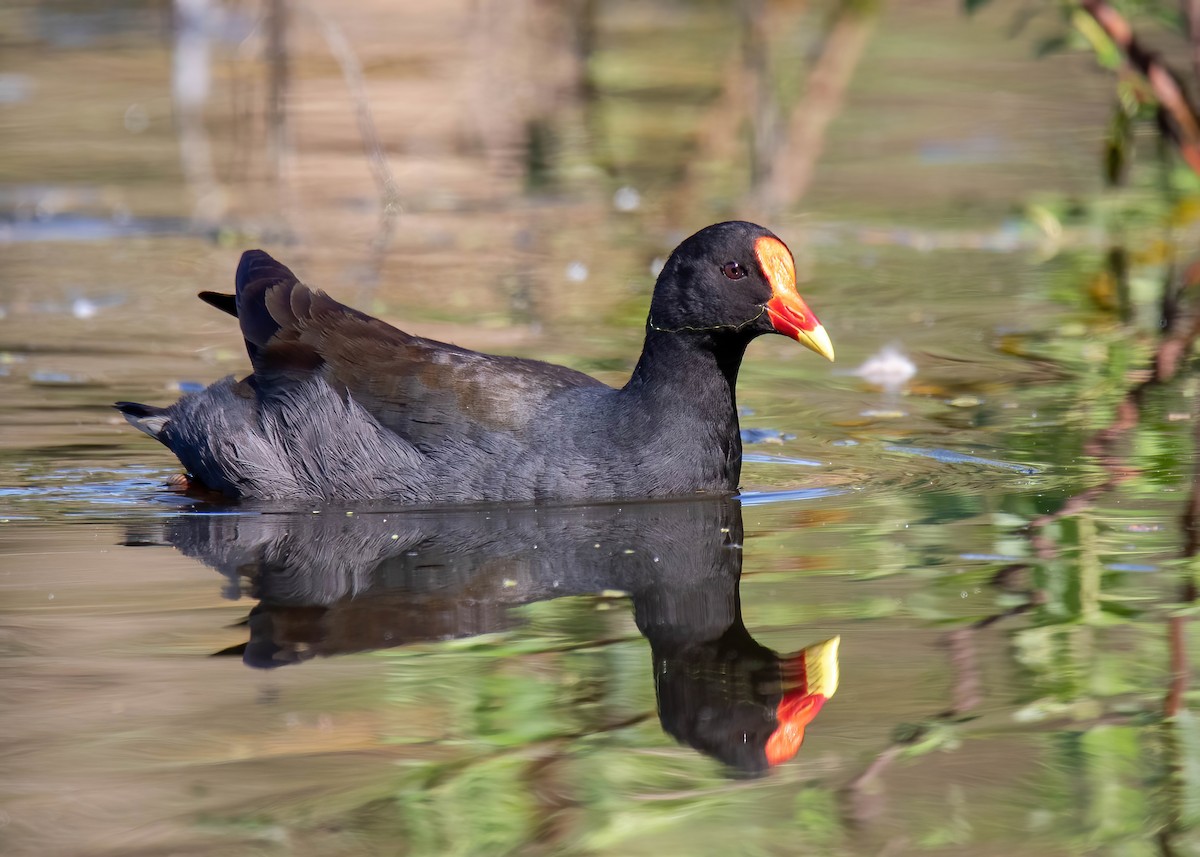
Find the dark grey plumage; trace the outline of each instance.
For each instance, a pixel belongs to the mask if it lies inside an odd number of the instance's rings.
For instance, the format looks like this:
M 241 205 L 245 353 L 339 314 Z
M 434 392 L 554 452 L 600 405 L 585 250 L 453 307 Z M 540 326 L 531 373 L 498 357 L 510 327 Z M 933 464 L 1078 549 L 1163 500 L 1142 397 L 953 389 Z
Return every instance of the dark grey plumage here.
M 643 354 L 628 384 L 616 390 L 580 372 L 538 361 L 488 355 L 408 334 L 302 285 L 291 271 L 261 251 L 247 251 L 238 267 L 235 296 L 203 292 L 204 301 L 237 316 L 255 372 L 241 381 L 228 377 L 163 409 L 127 402 L 116 405 L 133 425 L 170 447 L 196 482 L 235 498 L 388 501 L 409 504 L 535 499 L 606 499 L 731 492 L 737 488 L 742 455 L 733 387 L 744 349 L 753 337 L 774 330 L 764 308 L 772 290 L 761 271 L 735 287 L 721 278 L 721 262 L 732 257 L 755 269 L 754 241 L 771 233 L 749 223 L 711 226 L 686 241 L 670 258 L 656 286 Z

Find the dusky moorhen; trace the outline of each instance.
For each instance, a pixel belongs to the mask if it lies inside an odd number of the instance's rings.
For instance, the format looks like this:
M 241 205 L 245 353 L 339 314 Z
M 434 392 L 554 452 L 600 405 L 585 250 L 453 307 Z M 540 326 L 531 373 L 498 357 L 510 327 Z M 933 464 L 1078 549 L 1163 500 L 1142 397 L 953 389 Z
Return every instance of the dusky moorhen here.
M 761 333 L 783 333 L 832 361 L 834 354 L 828 335 L 796 290 L 794 260 L 784 243 L 760 225 L 733 221 L 709 226 L 683 241 L 664 265 L 653 291 L 642 354 L 627 384 L 616 390 L 581 372 L 539 361 L 485 354 L 408 334 L 301 284 L 290 270 L 260 250 L 244 252 L 236 273 L 236 294 L 200 293 L 204 301 L 237 317 L 254 370 L 243 381 L 228 377 L 165 408 L 121 401 L 116 406 L 131 424 L 166 445 L 187 469 L 191 483 L 241 499 L 380 500 L 409 504 L 509 500 L 639 498 L 736 491 L 743 460 L 734 388 L 746 345 Z

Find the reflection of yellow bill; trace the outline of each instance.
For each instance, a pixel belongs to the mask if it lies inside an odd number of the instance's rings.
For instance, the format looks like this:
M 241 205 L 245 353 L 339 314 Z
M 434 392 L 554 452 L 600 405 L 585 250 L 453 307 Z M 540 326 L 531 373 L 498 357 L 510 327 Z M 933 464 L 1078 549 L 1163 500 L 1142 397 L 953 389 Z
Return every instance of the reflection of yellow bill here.
M 840 638 L 836 636 L 807 647 L 795 655 L 781 661 L 782 675 L 785 690 L 776 710 L 778 725 L 767 741 L 765 750 L 769 765 L 777 765 L 792 758 L 803 744 L 805 728 L 814 718 L 824 704 L 837 690 L 839 679 L 838 653 Z
M 840 642 L 840 635 L 805 648 L 803 652 L 808 666 L 808 684 L 810 692 L 822 695 L 827 699 L 831 698 L 837 690 L 839 681 L 839 667 L 838 654 Z

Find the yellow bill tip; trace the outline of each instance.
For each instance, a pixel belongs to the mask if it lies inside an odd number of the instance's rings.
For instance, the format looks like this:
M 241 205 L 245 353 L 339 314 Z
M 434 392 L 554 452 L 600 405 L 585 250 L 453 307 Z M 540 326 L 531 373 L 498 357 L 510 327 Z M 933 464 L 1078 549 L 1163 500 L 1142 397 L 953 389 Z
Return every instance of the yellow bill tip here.
M 835 352 L 830 337 L 822 325 L 818 324 L 811 330 L 807 331 L 801 330 L 797 332 L 797 339 L 801 344 L 832 362 L 835 360 Z

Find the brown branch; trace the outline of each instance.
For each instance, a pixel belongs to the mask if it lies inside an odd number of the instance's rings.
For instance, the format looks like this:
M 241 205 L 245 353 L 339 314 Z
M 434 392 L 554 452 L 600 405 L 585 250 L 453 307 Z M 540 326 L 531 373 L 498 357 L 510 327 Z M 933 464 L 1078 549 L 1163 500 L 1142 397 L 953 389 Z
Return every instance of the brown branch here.
M 715 162 L 737 158 L 743 144 L 743 130 L 748 128 L 751 135 L 749 159 L 751 188 L 758 181 L 765 161 L 769 160 L 769 145 L 774 145 L 779 118 L 769 81 L 769 34 L 793 25 L 790 20 L 784 20 L 763 0 L 739 0 L 735 4 L 741 43 L 720 72 L 721 90 L 698 125 L 692 152 L 682 165 L 682 173 L 669 207 L 670 220 L 687 223 L 697 208 L 705 168 Z
M 289 22 L 289 6 L 286 0 L 269 0 L 267 7 L 267 44 L 266 51 L 269 63 L 269 79 L 266 115 L 269 157 L 274 178 L 279 179 L 284 173 L 283 165 L 290 153 L 286 100 L 291 76 L 287 39 Z
M 1176 717 L 1184 707 L 1184 701 L 1189 679 L 1189 667 L 1186 640 L 1186 618 L 1182 616 L 1173 616 L 1168 621 L 1168 644 L 1170 655 L 1170 681 L 1164 704 L 1164 717 L 1171 718 Z
M 1186 634 L 1187 616 L 1173 616 L 1168 621 L 1168 643 L 1170 654 L 1171 679 L 1164 705 L 1164 716 L 1173 718 L 1183 707 L 1189 679 L 1189 666 Z M 1192 488 L 1189 495 L 1189 500 L 1182 519 L 1185 540 L 1184 557 L 1193 558 L 1200 554 L 1200 453 L 1200 415 L 1200 400 L 1193 407 L 1193 435 L 1194 439 Z M 1193 567 L 1185 567 L 1180 597 L 1184 603 L 1194 603 L 1198 598 L 1196 572 Z
M 330 51 L 341 70 L 346 87 L 354 104 L 363 148 L 371 171 L 381 195 L 381 213 L 380 228 L 373 242 L 376 269 L 381 266 L 383 257 L 392 239 L 398 214 L 402 211 L 401 196 L 398 183 L 388 161 L 375 122 L 366 90 L 363 68 L 351 44 L 338 24 L 309 1 L 305 7 L 320 29 Z
M 1193 71 L 1195 79 L 1200 82 L 1200 0 L 1181 0 L 1181 11 L 1187 24 Z
M 823 148 L 828 128 L 841 109 L 849 83 L 868 42 L 875 17 L 846 2 L 838 15 L 824 43 L 822 52 L 812 67 L 804 95 L 793 107 L 779 143 L 770 162 L 759 165 L 763 172 L 752 194 L 751 212 L 771 215 L 797 202 L 807 191 Z
M 1184 557 L 1195 557 L 1200 554 L 1200 402 L 1193 408 L 1194 434 L 1192 488 L 1182 522 L 1185 536 Z M 1184 599 L 1190 601 L 1196 599 L 1195 586 L 1193 581 L 1191 596 Z
M 975 629 L 971 627 L 964 627 L 948 632 L 944 640 L 949 650 L 951 670 L 954 678 L 952 689 L 953 698 L 951 708 L 943 716 L 950 718 L 960 717 L 977 707 L 982 699 L 982 678 L 976 657 L 975 644 Z
M 1200 174 L 1200 121 L 1176 75 L 1162 60 L 1157 53 L 1148 49 L 1138 41 L 1126 19 L 1104 0 L 1083 0 L 1080 7 L 1089 14 L 1116 45 L 1129 65 L 1145 78 L 1160 106 L 1171 136 L 1183 158 L 1194 171 Z

